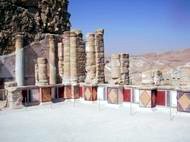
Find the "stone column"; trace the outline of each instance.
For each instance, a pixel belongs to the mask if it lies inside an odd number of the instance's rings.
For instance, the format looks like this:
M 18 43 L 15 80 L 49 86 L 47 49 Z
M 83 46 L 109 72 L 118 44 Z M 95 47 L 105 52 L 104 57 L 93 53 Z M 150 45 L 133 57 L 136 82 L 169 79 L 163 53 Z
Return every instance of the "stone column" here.
M 58 44 L 58 69 L 59 77 L 59 81 L 63 80 L 62 79 L 63 73 L 63 43 L 61 42 L 59 43 Z
M 121 81 L 120 79 L 121 82 L 119 83 L 127 85 L 129 84 L 129 54 L 120 54 L 120 62 L 121 66 L 120 70 L 121 68 L 120 74 L 121 72 Z
M 111 82 L 109 83 L 114 84 L 119 84 L 120 82 L 120 71 L 121 73 L 120 68 L 120 55 L 118 54 L 113 54 L 111 58 Z
M 24 55 L 23 40 L 23 35 L 17 35 L 16 37 L 16 41 L 15 46 L 16 50 L 15 54 L 16 52 L 15 69 L 15 77 L 17 85 L 18 86 L 23 86 L 24 84 Z
M 64 66 L 63 73 L 64 71 L 63 75 L 63 79 L 62 81 L 63 85 L 65 83 L 70 83 L 70 33 L 71 32 L 68 31 L 64 32 L 64 41 L 63 39 L 64 47 Z
M 55 84 L 57 83 L 57 79 L 56 75 L 57 77 L 56 72 L 57 74 L 56 69 L 56 50 L 55 39 L 53 38 L 56 38 L 52 35 L 49 35 L 49 84 Z
M 85 45 L 85 41 L 84 43 L 82 32 L 79 30 L 74 30 L 75 34 L 76 32 L 77 38 L 77 67 L 78 81 L 80 82 L 84 82 L 85 78 L 85 66 L 86 60 Z
M 70 79 L 71 83 L 77 83 L 78 81 L 77 62 L 77 45 L 78 43 L 77 38 L 77 34 L 74 32 L 70 32 Z
M 96 61 L 96 79 L 97 83 L 104 83 L 105 81 L 104 69 L 105 65 L 104 58 L 104 30 L 102 29 L 100 29 L 96 31 L 95 36 L 95 45 Z
M 95 35 L 93 33 L 89 33 L 87 36 L 86 51 L 86 77 L 85 82 L 88 83 L 93 83 L 95 82 L 96 72 L 96 68 L 95 53 Z
M 48 81 L 47 70 L 47 60 L 44 58 L 38 58 L 37 61 L 38 75 L 37 73 L 38 78 L 35 80 L 38 80 L 38 84 L 36 85 L 48 85 Z
M 80 71 L 79 78 L 79 82 L 84 82 L 85 81 L 86 73 L 85 69 L 86 61 L 86 57 L 85 46 L 85 42 L 81 37 L 80 42 L 80 47 L 78 51 L 78 55 L 79 63 L 78 61 L 79 69 L 79 73 Z
M 35 64 L 35 85 L 38 85 L 39 80 L 38 73 L 38 64 Z

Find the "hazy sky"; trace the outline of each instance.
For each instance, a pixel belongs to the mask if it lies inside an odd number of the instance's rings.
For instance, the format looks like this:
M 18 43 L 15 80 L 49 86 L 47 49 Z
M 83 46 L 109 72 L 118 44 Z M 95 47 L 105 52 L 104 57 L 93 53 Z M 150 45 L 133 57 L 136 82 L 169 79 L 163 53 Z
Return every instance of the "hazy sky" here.
M 162 52 L 168 50 L 172 50 L 178 48 L 190 48 L 190 0 L 70 0 L 69 10 L 71 14 L 71 22 L 73 28 L 81 29 L 85 34 L 89 32 L 93 32 L 98 28 L 105 28 L 105 45 L 106 53 L 111 54 L 111 53 L 126 52 L 134 54 L 141 54 L 141 53 L 157 51 Z

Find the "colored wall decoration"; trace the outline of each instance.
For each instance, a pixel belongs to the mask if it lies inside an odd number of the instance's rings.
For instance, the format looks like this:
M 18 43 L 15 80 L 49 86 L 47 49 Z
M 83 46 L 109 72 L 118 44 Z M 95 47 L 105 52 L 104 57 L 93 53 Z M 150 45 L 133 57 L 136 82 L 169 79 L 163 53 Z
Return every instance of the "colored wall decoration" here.
M 124 87 L 123 94 L 123 101 L 126 102 L 131 102 L 132 101 L 131 97 L 132 93 L 132 89 L 130 88 L 128 88 Z
M 156 103 L 157 105 L 166 106 L 167 104 L 167 91 L 165 90 L 157 90 Z
M 179 91 L 177 97 L 177 110 L 183 112 L 190 112 L 190 92 L 187 92 Z
M 84 99 L 87 101 L 96 101 L 97 99 L 97 86 L 84 86 Z
M 107 90 L 107 99 L 109 104 L 121 104 L 123 101 L 123 88 L 121 87 L 108 87 Z
M 49 87 L 43 87 L 45 88 L 40 88 L 41 95 L 42 101 L 43 102 L 48 102 L 52 101 L 51 92 L 51 88 Z
M 151 108 L 156 106 L 156 90 L 152 90 L 145 89 L 141 90 L 140 91 L 140 95 L 139 99 L 140 101 L 139 105 L 142 107 L 151 107 Z
M 71 85 L 65 85 L 64 90 L 64 99 L 72 99 L 72 90 L 70 89 L 72 89 Z

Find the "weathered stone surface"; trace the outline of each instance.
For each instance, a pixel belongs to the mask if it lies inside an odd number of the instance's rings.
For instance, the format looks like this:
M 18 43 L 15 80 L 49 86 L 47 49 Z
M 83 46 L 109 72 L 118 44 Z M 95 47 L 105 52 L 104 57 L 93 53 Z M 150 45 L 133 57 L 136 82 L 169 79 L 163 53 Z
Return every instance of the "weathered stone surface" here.
M 85 82 L 88 83 L 95 83 L 96 71 L 96 67 L 95 52 L 95 35 L 94 33 L 90 33 L 87 35 L 86 50 L 86 77 Z
M 38 58 L 37 61 L 37 70 L 35 70 L 36 73 L 34 74 L 38 74 L 35 76 L 38 77 L 34 80 L 37 80 L 37 84 L 35 85 L 47 85 L 48 83 L 47 68 L 47 60 L 44 58 Z
M 111 58 L 111 78 L 110 83 L 113 84 L 121 84 L 128 85 L 129 83 L 129 54 L 125 54 L 125 53 L 123 54 L 113 54 Z
M 71 32 L 67 31 L 65 32 L 64 33 L 63 43 L 64 45 L 64 63 L 63 76 L 62 83 L 69 83 L 70 81 L 70 33 Z
M 56 84 L 57 82 L 57 68 L 56 63 L 57 59 L 56 56 L 57 58 L 56 54 L 57 52 L 56 48 L 57 50 L 56 41 L 54 35 L 48 35 L 49 41 L 49 84 Z
M 78 73 L 77 69 L 78 71 L 77 65 L 78 61 L 77 63 L 77 53 L 78 49 L 77 51 L 79 44 L 78 46 L 78 41 L 77 34 L 74 32 L 70 32 L 70 79 L 71 83 L 77 83 L 78 81 L 78 74 L 76 73 Z
M 120 84 L 124 84 L 128 85 L 129 83 L 129 54 L 127 54 L 123 53 L 125 54 L 120 54 L 120 74 L 121 72 L 120 80 Z
M 110 83 L 113 84 L 119 84 L 120 82 L 120 55 L 118 54 L 113 54 L 111 58 L 111 78 Z
M 60 82 L 62 82 L 63 70 L 63 65 L 64 67 L 63 60 L 63 44 L 64 43 L 60 42 L 58 44 L 58 75 L 59 73 L 58 78 L 58 82 L 62 83 Z
M 22 93 L 19 89 L 18 91 L 16 87 L 7 87 L 9 88 L 4 88 L 6 89 L 8 94 L 6 95 L 8 95 L 7 98 L 8 101 L 6 102 L 8 102 L 7 107 L 12 109 L 16 109 L 21 108 L 23 107 L 22 100 L 23 100 Z
M 15 35 L 19 33 L 23 33 L 26 40 L 24 41 L 25 45 L 34 41 L 40 40 L 44 38 L 44 33 L 61 34 L 65 31 L 70 29 L 70 21 L 69 23 L 70 14 L 66 11 L 68 11 L 68 0 L 14 0 L 1 0 L 0 3 L 0 16 L 1 14 L 0 21 L 0 54 L 6 54 L 11 52 L 14 51 Z
M 95 51 L 96 67 L 96 82 L 99 83 L 104 83 L 105 81 L 104 68 L 105 64 L 104 59 L 104 30 L 102 29 L 98 29 L 95 34 Z

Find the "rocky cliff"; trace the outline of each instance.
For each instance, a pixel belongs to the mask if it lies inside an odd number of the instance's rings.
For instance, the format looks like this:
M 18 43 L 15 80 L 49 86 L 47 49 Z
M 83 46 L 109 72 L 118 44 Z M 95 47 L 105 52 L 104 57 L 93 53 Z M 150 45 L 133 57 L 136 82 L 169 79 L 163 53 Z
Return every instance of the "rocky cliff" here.
M 64 30 L 65 31 L 70 29 L 70 20 L 69 22 L 70 15 L 68 12 L 68 0 L 1 0 L 0 3 L 0 55 L 11 53 L 14 49 L 14 38 L 17 33 L 20 33 L 24 35 L 25 39 L 25 45 L 27 45 L 32 42 L 34 41 L 38 41 L 44 38 L 44 34 L 47 33 L 58 34 L 62 34 Z

